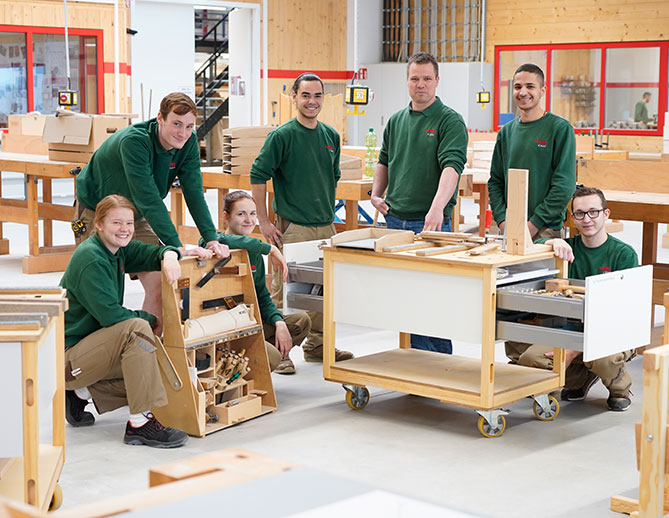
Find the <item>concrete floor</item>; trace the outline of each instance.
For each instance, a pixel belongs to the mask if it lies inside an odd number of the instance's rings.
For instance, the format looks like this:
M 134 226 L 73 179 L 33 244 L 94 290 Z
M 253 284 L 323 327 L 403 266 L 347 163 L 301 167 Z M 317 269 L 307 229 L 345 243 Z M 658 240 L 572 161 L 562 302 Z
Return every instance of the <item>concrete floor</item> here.
M 293 376 L 272 376 L 279 406 L 276 412 L 200 439 L 192 438 L 184 448 L 169 450 L 125 446 L 122 442 L 127 408 L 98 417 L 95 426 L 77 430 L 66 424 L 67 458 L 60 480 L 64 493 L 64 508 L 147 488 L 148 467 L 217 449 L 243 448 L 284 459 L 330 474 L 477 515 L 495 517 L 608 517 L 621 516 L 608 510 L 610 496 L 620 494 L 636 497 L 638 482 L 634 450 L 634 423 L 640 420 L 641 409 L 642 371 L 639 357 L 628 364 L 633 381 L 633 404 L 625 414 L 606 411 L 607 391 L 599 382 L 584 402 L 562 403 L 559 416 L 552 422 L 540 422 L 533 416 L 530 399 L 511 405 L 505 433 L 498 439 L 485 439 L 476 429 L 477 416 L 472 410 L 370 387 L 372 401 L 363 411 L 353 411 L 345 404 L 342 386 L 324 381 L 320 364 L 305 363 L 298 348 L 291 353 L 298 372 Z M 27 251 L 27 229 L 24 225 L 4 224 L 4 236 L 10 238 L 11 255 L 0 257 L 0 275 L 6 286 L 52 286 L 58 283 L 61 273 L 26 276 L 21 273 L 21 258 Z M 339 326 L 336 346 L 363 355 L 396 346 L 394 333 L 368 329 Z M 625 223 L 625 231 L 617 235 L 640 250 L 641 224 Z M 141 307 L 142 293 L 139 282 L 126 282 L 126 306 Z M 72 242 L 66 224 L 58 225 L 55 245 Z M 67 183 L 55 187 L 55 195 L 64 204 L 72 201 Z M 478 356 L 477 346 L 455 343 L 455 354 Z M 14 189 L 19 197 L 23 184 L 11 179 L 3 184 L 5 196 Z M 463 212 L 470 223 L 476 208 L 466 199 Z M 300 486 L 281 498 L 300 499 Z M 498 344 L 497 357 L 503 362 L 503 346 Z M 669 251 L 663 250 L 663 259 L 669 262 Z M 661 321 L 664 312 L 658 310 L 657 319 Z M 213 205 L 213 193 L 207 194 Z

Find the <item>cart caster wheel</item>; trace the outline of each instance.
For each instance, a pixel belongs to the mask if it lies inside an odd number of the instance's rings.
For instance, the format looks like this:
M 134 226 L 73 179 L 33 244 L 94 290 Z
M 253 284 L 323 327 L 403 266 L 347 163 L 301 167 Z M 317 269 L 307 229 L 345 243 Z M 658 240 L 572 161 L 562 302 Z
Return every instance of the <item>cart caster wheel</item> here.
M 61 507 L 63 500 L 63 492 L 61 487 L 57 482 L 56 484 L 49 507 L 48 511 L 53 511 L 58 509 Z
M 500 425 L 499 424 L 497 428 L 493 428 L 484 417 L 480 416 L 478 420 L 478 428 L 482 435 L 488 438 L 495 438 L 501 436 L 505 429 L 506 425 L 506 421 L 504 415 L 499 415 L 498 417 Z
M 365 387 L 356 387 L 352 390 L 346 388 L 346 402 L 351 409 L 356 410 L 361 410 L 365 408 L 369 402 L 370 396 L 368 389 Z
M 550 409 L 547 413 L 535 399 L 533 406 L 533 411 L 538 420 L 545 421 L 550 421 L 554 419 L 559 413 L 560 408 L 559 403 L 554 396 L 548 395 L 549 405 Z

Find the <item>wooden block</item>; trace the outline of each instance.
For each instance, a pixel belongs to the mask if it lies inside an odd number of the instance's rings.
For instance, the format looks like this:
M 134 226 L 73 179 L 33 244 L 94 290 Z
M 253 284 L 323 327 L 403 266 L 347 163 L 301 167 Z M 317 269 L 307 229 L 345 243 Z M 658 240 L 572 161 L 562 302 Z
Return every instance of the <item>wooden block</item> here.
M 340 169 L 358 169 L 362 168 L 362 161 L 359 157 L 342 154 L 340 156 Z
M 340 181 L 343 180 L 347 181 L 350 180 L 361 180 L 363 176 L 363 170 L 360 168 L 356 169 L 341 169 L 341 174 Z
M 230 137 L 231 139 L 252 138 L 264 138 L 275 128 L 272 126 L 249 126 L 245 127 L 236 127 L 224 129 L 224 137 Z
M 611 497 L 610 504 L 610 510 L 614 512 L 625 514 L 630 514 L 633 512 L 638 511 L 638 501 L 639 500 L 623 496 L 615 496 Z
M 50 272 L 64 271 L 66 268 L 72 255 L 72 252 L 68 252 L 64 253 L 60 253 L 42 254 L 34 256 L 24 256 L 22 262 L 22 270 L 24 274 L 32 274 Z
M 630 171 L 639 170 L 639 162 L 630 164 L 629 162 L 612 160 L 578 160 L 577 165 L 577 179 L 579 183 L 604 190 L 627 191 L 634 191 L 640 193 L 658 193 L 665 194 L 669 193 L 669 162 L 643 162 L 643 174 L 630 174 Z
M 476 256 L 479 255 L 483 255 L 491 253 L 501 248 L 502 244 L 503 243 L 497 242 L 491 243 L 486 244 L 473 248 L 468 251 L 468 254 Z
M 545 290 L 553 292 L 560 291 L 569 285 L 569 279 L 550 279 L 545 282 Z
M 609 234 L 621 232 L 624 230 L 624 226 L 623 222 L 618 220 L 614 220 L 606 223 L 606 230 Z

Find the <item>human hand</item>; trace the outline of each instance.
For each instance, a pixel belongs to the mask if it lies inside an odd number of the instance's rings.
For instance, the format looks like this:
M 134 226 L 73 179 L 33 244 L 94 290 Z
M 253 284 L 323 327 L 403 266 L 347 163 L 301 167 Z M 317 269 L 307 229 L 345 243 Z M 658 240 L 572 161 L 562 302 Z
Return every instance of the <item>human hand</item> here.
M 382 197 L 372 195 L 370 200 L 373 206 L 384 216 L 388 214 L 390 208 Z
M 271 246 L 272 245 L 282 249 L 282 233 L 273 224 L 268 221 L 263 221 L 265 222 L 260 222 L 260 229 L 262 234 Z
M 180 264 L 178 258 L 178 254 L 171 249 L 164 254 L 162 264 L 162 269 L 166 278 L 167 282 L 171 285 L 179 279 L 181 275 L 181 271 Z
M 196 257 L 200 260 L 208 260 L 213 256 L 213 252 L 211 250 L 207 250 L 201 247 L 196 247 L 188 249 L 184 247 L 180 247 L 179 249 L 183 257 L 188 257 L 192 256 Z
M 539 228 L 534 225 L 531 221 L 528 221 L 527 224 L 530 234 L 531 237 L 533 237 L 539 232 Z
M 567 349 L 566 351 L 565 349 L 565 368 L 569 367 L 569 366 L 576 357 L 581 354 L 581 352 L 576 350 L 571 350 Z M 548 358 L 553 358 L 555 354 L 552 351 L 544 353 L 544 356 Z
M 555 256 L 559 258 L 570 262 L 574 262 L 574 256 L 573 251 L 569 244 L 563 239 L 556 238 L 548 241 L 545 243 L 552 245 Z
M 228 246 L 217 241 L 213 240 L 206 243 L 206 249 L 212 251 L 214 255 L 219 258 L 225 258 L 230 256 L 230 250 Z
M 442 224 L 444 219 L 443 210 L 438 210 L 431 208 L 426 215 L 424 223 L 423 231 L 441 231 Z
M 279 272 L 280 271 L 282 275 L 282 281 L 286 282 L 288 273 L 287 264 L 285 258 L 279 249 L 275 246 L 271 244 L 271 249 L 268 257 L 273 271 Z
M 292 338 L 285 322 L 281 320 L 275 323 L 275 344 L 277 348 L 282 354 L 282 359 L 288 358 L 289 353 L 293 346 Z

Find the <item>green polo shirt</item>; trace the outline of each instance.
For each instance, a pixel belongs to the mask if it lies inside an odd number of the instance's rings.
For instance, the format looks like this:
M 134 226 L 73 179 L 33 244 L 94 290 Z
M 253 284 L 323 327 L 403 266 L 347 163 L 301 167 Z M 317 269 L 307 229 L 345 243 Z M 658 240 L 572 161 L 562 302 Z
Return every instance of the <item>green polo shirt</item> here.
M 216 231 L 204 195 L 200 165 L 199 146 L 194 132 L 182 148 L 166 151 L 159 142 L 156 118 L 119 130 L 108 138 L 93 155 L 76 180 L 77 198 L 80 204 L 93 211 L 100 200 L 110 194 L 119 194 L 129 199 L 137 208 L 139 217 L 144 217 L 158 237 L 163 243 L 177 247 L 182 245 L 163 200 L 168 194 L 174 180 L 178 178 L 189 210 L 203 238 L 208 242 L 216 239 Z
M 644 122 L 644 123 L 648 122 L 653 119 L 649 119 L 648 114 L 647 104 L 643 101 L 638 101 L 635 106 L 634 119 L 635 122 Z
M 639 263 L 637 254 L 631 246 L 608 234 L 606 241 L 598 247 L 592 248 L 586 247 L 582 240 L 582 236 L 578 234 L 565 240 L 572 248 L 574 255 L 574 261 L 568 266 L 568 277 L 575 279 L 584 279 L 589 276 L 637 267 Z M 539 243 L 543 243 L 551 238 L 543 238 L 536 241 Z
M 228 245 L 232 249 L 243 249 L 247 250 L 260 312 L 263 323 L 274 324 L 278 321 L 283 321 L 283 316 L 280 310 L 278 310 L 272 299 L 266 283 L 265 272 L 265 264 L 262 256 L 270 253 L 271 245 L 256 238 L 231 234 L 219 233 L 217 239 L 221 243 Z M 200 246 L 205 244 L 201 239 Z
M 176 248 L 169 246 L 160 246 L 133 241 L 113 254 L 102 242 L 96 233 L 77 247 L 60 282 L 61 286 L 66 289 L 69 308 L 65 314 L 65 347 L 69 348 L 93 332 L 131 318 L 143 318 L 152 326 L 156 320 L 156 316 L 141 310 L 131 310 L 123 307 L 125 274 L 160 270 L 162 258 L 167 250 L 174 250 L 180 255 Z
M 528 193 L 528 219 L 539 229 L 546 227 L 557 230 L 563 226 L 567 206 L 576 187 L 576 168 L 575 137 L 573 128 L 567 120 L 551 113 L 546 113 L 542 118 L 524 124 L 517 118 L 503 126 L 499 131 L 491 163 L 490 178 L 488 182 L 490 203 L 495 221 L 499 224 L 506 220 L 507 198 L 507 177 L 509 168 L 529 170 Z
M 468 133 L 462 117 L 456 112 L 442 103 L 437 96 L 434 103 L 422 111 L 414 111 L 410 105 L 389 117 L 384 133 L 382 146 L 379 156 L 379 163 L 388 167 L 388 189 L 385 199 L 390 207 L 390 215 L 401 219 L 412 220 L 424 219 L 431 205 L 437 191 L 442 172 L 447 167 L 453 167 L 458 175 L 462 174 L 467 158 Z M 457 199 L 457 187 L 444 210 L 444 216 L 450 216 Z
M 269 179 L 273 181 L 274 194 L 273 211 L 283 218 L 302 226 L 326 226 L 334 221 L 335 194 L 337 183 L 341 175 L 339 166 L 340 156 L 340 137 L 336 130 L 320 121 L 315 129 L 306 128 L 294 118 L 270 132 L 259 154 L 252 165 L 250 175 L 250 184 L 265 184 Z

